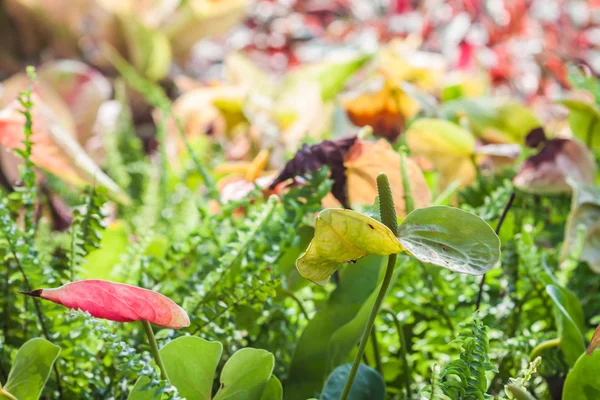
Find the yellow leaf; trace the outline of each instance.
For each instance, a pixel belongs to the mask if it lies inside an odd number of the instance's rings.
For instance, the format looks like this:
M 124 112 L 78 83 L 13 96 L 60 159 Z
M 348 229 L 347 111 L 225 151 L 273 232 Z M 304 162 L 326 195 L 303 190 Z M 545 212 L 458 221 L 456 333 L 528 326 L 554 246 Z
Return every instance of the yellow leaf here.
M 413 154 L 422 156 L 429 160 L 440 174 L 442 189 L 455 180 L 460 181 L 463 186 L 468 184 L 474 179 L 476 172 L 471 160 L 475 150 L 475 140 L 472 134 L 454 123 L 444 120 L 423 118 L 414 122 L 406 132 L 407 144 Z
M 339 267 L 342 263 L 354 261 L 370 254 L 383 255 L 397 254 L 403 251 L 403 247 L 391 231 L 383 224 L 373 219 L 351 210 L 335 209 L 325 209 L 317 215 L 315 229 L 315 235 L 304 254 L 296 262 L 297 269 L 302 276 L 320 285 L 324 285 L 328 282 L 330 277 Z

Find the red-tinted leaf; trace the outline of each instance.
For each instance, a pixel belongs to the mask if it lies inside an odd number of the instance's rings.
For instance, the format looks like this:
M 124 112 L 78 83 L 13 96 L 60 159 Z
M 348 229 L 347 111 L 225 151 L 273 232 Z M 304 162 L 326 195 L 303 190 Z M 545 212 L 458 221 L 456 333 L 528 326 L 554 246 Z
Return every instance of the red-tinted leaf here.
M 177 329 L 189 326 L 190 322 L 187 313 L 170 299 L 159 293 L 134 286 L 101 280 L 83 280 L 66 284 L 58 288 L 50 289 L 39 289 L 25 294 L 42 298 L 65 306 L 72 309 L 78 309 L 89 312 L 94 317 L 121 322 L 127 322 L 144 320 L 162 327 Z
M 575 139 L 553 139 L 546 142 L 540 151 L 533 156 L 529 157 L 521 167 L 513 182 L 519 188 L 529 192 L 547 194 L 566 192 L 571 192 L 570 180 L 585 184 L 591 184 L 595 182 L 596 165 L 592 155 L 588 148 L 582 143 Z

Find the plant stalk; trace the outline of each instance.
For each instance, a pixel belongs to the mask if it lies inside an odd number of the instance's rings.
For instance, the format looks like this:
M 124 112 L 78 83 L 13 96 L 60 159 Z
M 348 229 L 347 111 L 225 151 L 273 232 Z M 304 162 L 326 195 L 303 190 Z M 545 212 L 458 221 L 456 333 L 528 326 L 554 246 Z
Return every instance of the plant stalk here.
M 373 347 L 373 351 L 375 360 L 375 367 L 378 372 L 382 373 L 382 366 L 381 359 L 377 337 L 376 329 L 372 328 L 374 329 L 371 329 L 371 342 Z
M 404 365 L 405 373 L 405 386 L 407 399 L 410 398 L 410 389 L 412 377 L 412 373 L 408 359 L 408 352 L 406 339 L 404 333 L 403 326 L 398 319 L 395 313 L 391 309 L 383 308 L 381 311 L 387 314 L 391 317 L 396 329 L 399 338 L 400 350 L 400 355 Z
M 368 319 L 367 323 L 363 332 L 355 358 L 347 380 L 342 393 L 340 400 L 346 400 L 349 395 L 368 341 L 374 323 L 387 292 L 390 284 L 397 258 L 397 254 L 390 254 L 382 284 Z M 380 213 L 382 222 L 392 231 L 395 236 L 398 236 L 399 230 L 394 204 L 393 198 L 388 178 L 384 173 L 380 173 L 377 178 L 377 183 L 380 207 Z
M 533 360 L 546 350 L 552 348 L 558 347 L 560 344 L 560 338 L 556 338 L 554 339 L 548 340 L 541 343 L 532 350 L 530 354 L 530 359 Z
M 504 208 L 502 213 L 499 218 L 495 231 L 496 234 L 499 235 L 504 221 L 514 201 L 517 193 L 513 190 Z M 477 300 L 476 303 L 475 311 L 479 310 L 481 303 L 484 289 L 486 274 L 483 274 L 480 281 Z
M 19 400 L 15 397 L 10 393 L 6 391 L 0 387 L 0 399 L 5 398 L 9 400 Z
M 152 354 L 155 361 L 160 370 L 161 374 L 161 379 L 167 381 L 170 385 L 170 381 L 165 367 L 163 363 L 153 331 L 151 326 L 148 321 L 142 320 L 143 325 L 150 345 Z
M 367 344 L 371 330 L 390 283 L 392 276 L 397 256 L 396 254 L 389 255 L 386 271 L 382 285 L 372 309 L 364 331 L 361 338 L 358 350 L 353 363 L 352 367 L 341 396 L 339 400 L 347 400 L 361 360 Z

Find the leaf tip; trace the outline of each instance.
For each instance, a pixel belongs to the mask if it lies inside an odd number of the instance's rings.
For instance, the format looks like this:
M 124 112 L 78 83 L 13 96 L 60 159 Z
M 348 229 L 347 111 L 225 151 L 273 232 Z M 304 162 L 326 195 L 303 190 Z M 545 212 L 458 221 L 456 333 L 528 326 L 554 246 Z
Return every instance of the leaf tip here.
M 41 296 L 43 289 L 35 289 L 37 290 L 29 291 L 30 292 L 22 291 L 17 291 L 20 293 L 28 296 L 37 297 L 41 297 Z

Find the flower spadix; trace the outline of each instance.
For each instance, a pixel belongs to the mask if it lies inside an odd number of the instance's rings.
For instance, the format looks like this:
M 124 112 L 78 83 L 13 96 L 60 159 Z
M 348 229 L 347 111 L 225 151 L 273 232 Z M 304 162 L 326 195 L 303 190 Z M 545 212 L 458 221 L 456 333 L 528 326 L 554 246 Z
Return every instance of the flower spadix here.
M 78 309 L 88 312 L 95 317 L 120 322 L 147 321 L 161 327 L 177 329 L 189 326 L 190 322 L 188 315 L 181 307 L 167 297 L 159 293 L 134 286 L 102 280 L 84 280 L 68 283 L 58 288 L 46 289 L 38 289 L 24 294 L 45 299 L 72 309 Z
M 373 254 L 385 256 L 402 252 L 404 248 L 389 228 L 376 220 L 354 211 L 341 209 L 325 209 L 317 215 L 315 227 L 315 235 L 304 254 L 298 259 L 296 265 L 299 272 L 302 276 L 320 285 L 324 285 L 328 282 L 331 275 L 339 268 L 340 264 L 347 262 L 352 262 L 369 254 Z

